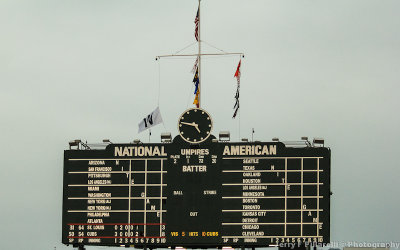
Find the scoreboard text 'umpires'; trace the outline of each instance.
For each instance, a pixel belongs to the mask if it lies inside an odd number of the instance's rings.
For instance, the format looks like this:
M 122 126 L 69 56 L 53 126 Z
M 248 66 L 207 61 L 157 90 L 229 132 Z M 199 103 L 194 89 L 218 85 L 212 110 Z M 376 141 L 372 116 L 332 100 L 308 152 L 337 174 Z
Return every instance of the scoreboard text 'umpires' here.
M 282 142 L 227 142 L 217 141 L 212 135 L 198 144 L 192 144 L 178 136 L 170 143 L 146 144 L 111 144 L 102 150 L 66 150 L 64 156 L 64 186 L 62 240 L 63 244 L 117 246 L 121 245 L 152 248 L 173 246 L 196 247 L 246 246 L 250 247 L 275 245 L 284 242 L 330 242 L 330 149 L 322 147 L 304 147 L 296 148 L 286 147 Z

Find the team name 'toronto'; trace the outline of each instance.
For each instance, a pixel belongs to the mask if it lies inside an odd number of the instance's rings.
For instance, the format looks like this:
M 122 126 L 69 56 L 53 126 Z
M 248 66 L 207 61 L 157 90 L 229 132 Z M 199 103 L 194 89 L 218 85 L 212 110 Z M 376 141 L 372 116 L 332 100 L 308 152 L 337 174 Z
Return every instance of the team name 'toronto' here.
M 165 151 L 164 146 L 127 146 L 123 147 L 115 147 L 114 155 L 117 156 L 167 156 L 167 155 Z
M 224 147 L 223 155 L 276 155 L 276 145 L 228 145 Z

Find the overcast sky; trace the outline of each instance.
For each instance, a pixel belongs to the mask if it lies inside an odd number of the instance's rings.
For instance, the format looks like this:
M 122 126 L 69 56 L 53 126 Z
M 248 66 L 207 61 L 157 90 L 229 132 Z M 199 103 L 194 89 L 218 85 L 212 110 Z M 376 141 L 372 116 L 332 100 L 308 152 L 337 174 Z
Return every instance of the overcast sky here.
M 202 40 L 227 52 L 243 52 L 240 119 L 232 120 L 236 82 L 233 77 L 239 56 L 207 58 L 203 59 L 202 86 L 202 105 L 214 118 L 214 134 L 228 129 L 235 141 L 240 137 L 251 137 L 251 129 L 255 128 L 255 139 L 265 141 L 277 136 L 282 140 L 297 140 L 302 136 L 323 137 L 332 151 L 332 180 L 331 241 L 399 241 L 400 229 L 398 182 L 400 175 L 398 156 L 400 149 L 399 83 L 400 61 L 400 1 L 364 0 L 320 1 L 316 0 L 276 1 L 202 0 Z M 197 7 L 196 0 L 112 0 L 0 0 L 0 134 L 1 142 L 0 175 L 0 239 L 1 249 L 72 249 L 61 245 L 61 223 L 63 152 L 68 146 L 68 141 L 79 138 L 94 143 L 108 137 L 112 142 L 131 142 L 135 137 L 148 142 L 148 133 L 137 134 L 139 121 L 159 105 L 165 123 L 153 129 L 152 142 L 159 142 L 159 135 L 166 130 L 177 135 L 177 117 L 193 102 L 191 69 L 195 59 L 163 59 L 157 63 L 154 56 L 173 53 L 194 42 L 194 19 Z M 203 43 L 204 52 L 219 52 L 215 48 Z M 181 53 L 196 53 L 196 45 Z

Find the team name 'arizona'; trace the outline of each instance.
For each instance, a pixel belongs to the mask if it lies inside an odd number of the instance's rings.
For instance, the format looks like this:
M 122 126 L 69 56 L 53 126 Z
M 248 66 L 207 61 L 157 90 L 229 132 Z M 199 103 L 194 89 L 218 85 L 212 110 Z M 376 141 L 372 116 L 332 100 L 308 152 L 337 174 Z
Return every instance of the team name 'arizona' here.
M 276 145 L 232 145 L 228 146 L 225 146 L 224 150 L 223 155 L 276 155 Z

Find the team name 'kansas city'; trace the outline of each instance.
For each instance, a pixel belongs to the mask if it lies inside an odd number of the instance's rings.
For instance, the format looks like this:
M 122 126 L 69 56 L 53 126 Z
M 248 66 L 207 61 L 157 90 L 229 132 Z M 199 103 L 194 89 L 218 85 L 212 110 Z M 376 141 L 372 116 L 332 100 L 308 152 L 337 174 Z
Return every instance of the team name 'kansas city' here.
M 223 155 L 276 155 L 276 151 L 277 151 L 276 145 L 232 145 L 228 146 L 225 146 L 223 153 Z
M 115 147 L 114 156 L 167 156 L 164 146 L 126 146 L 124 147 Z

